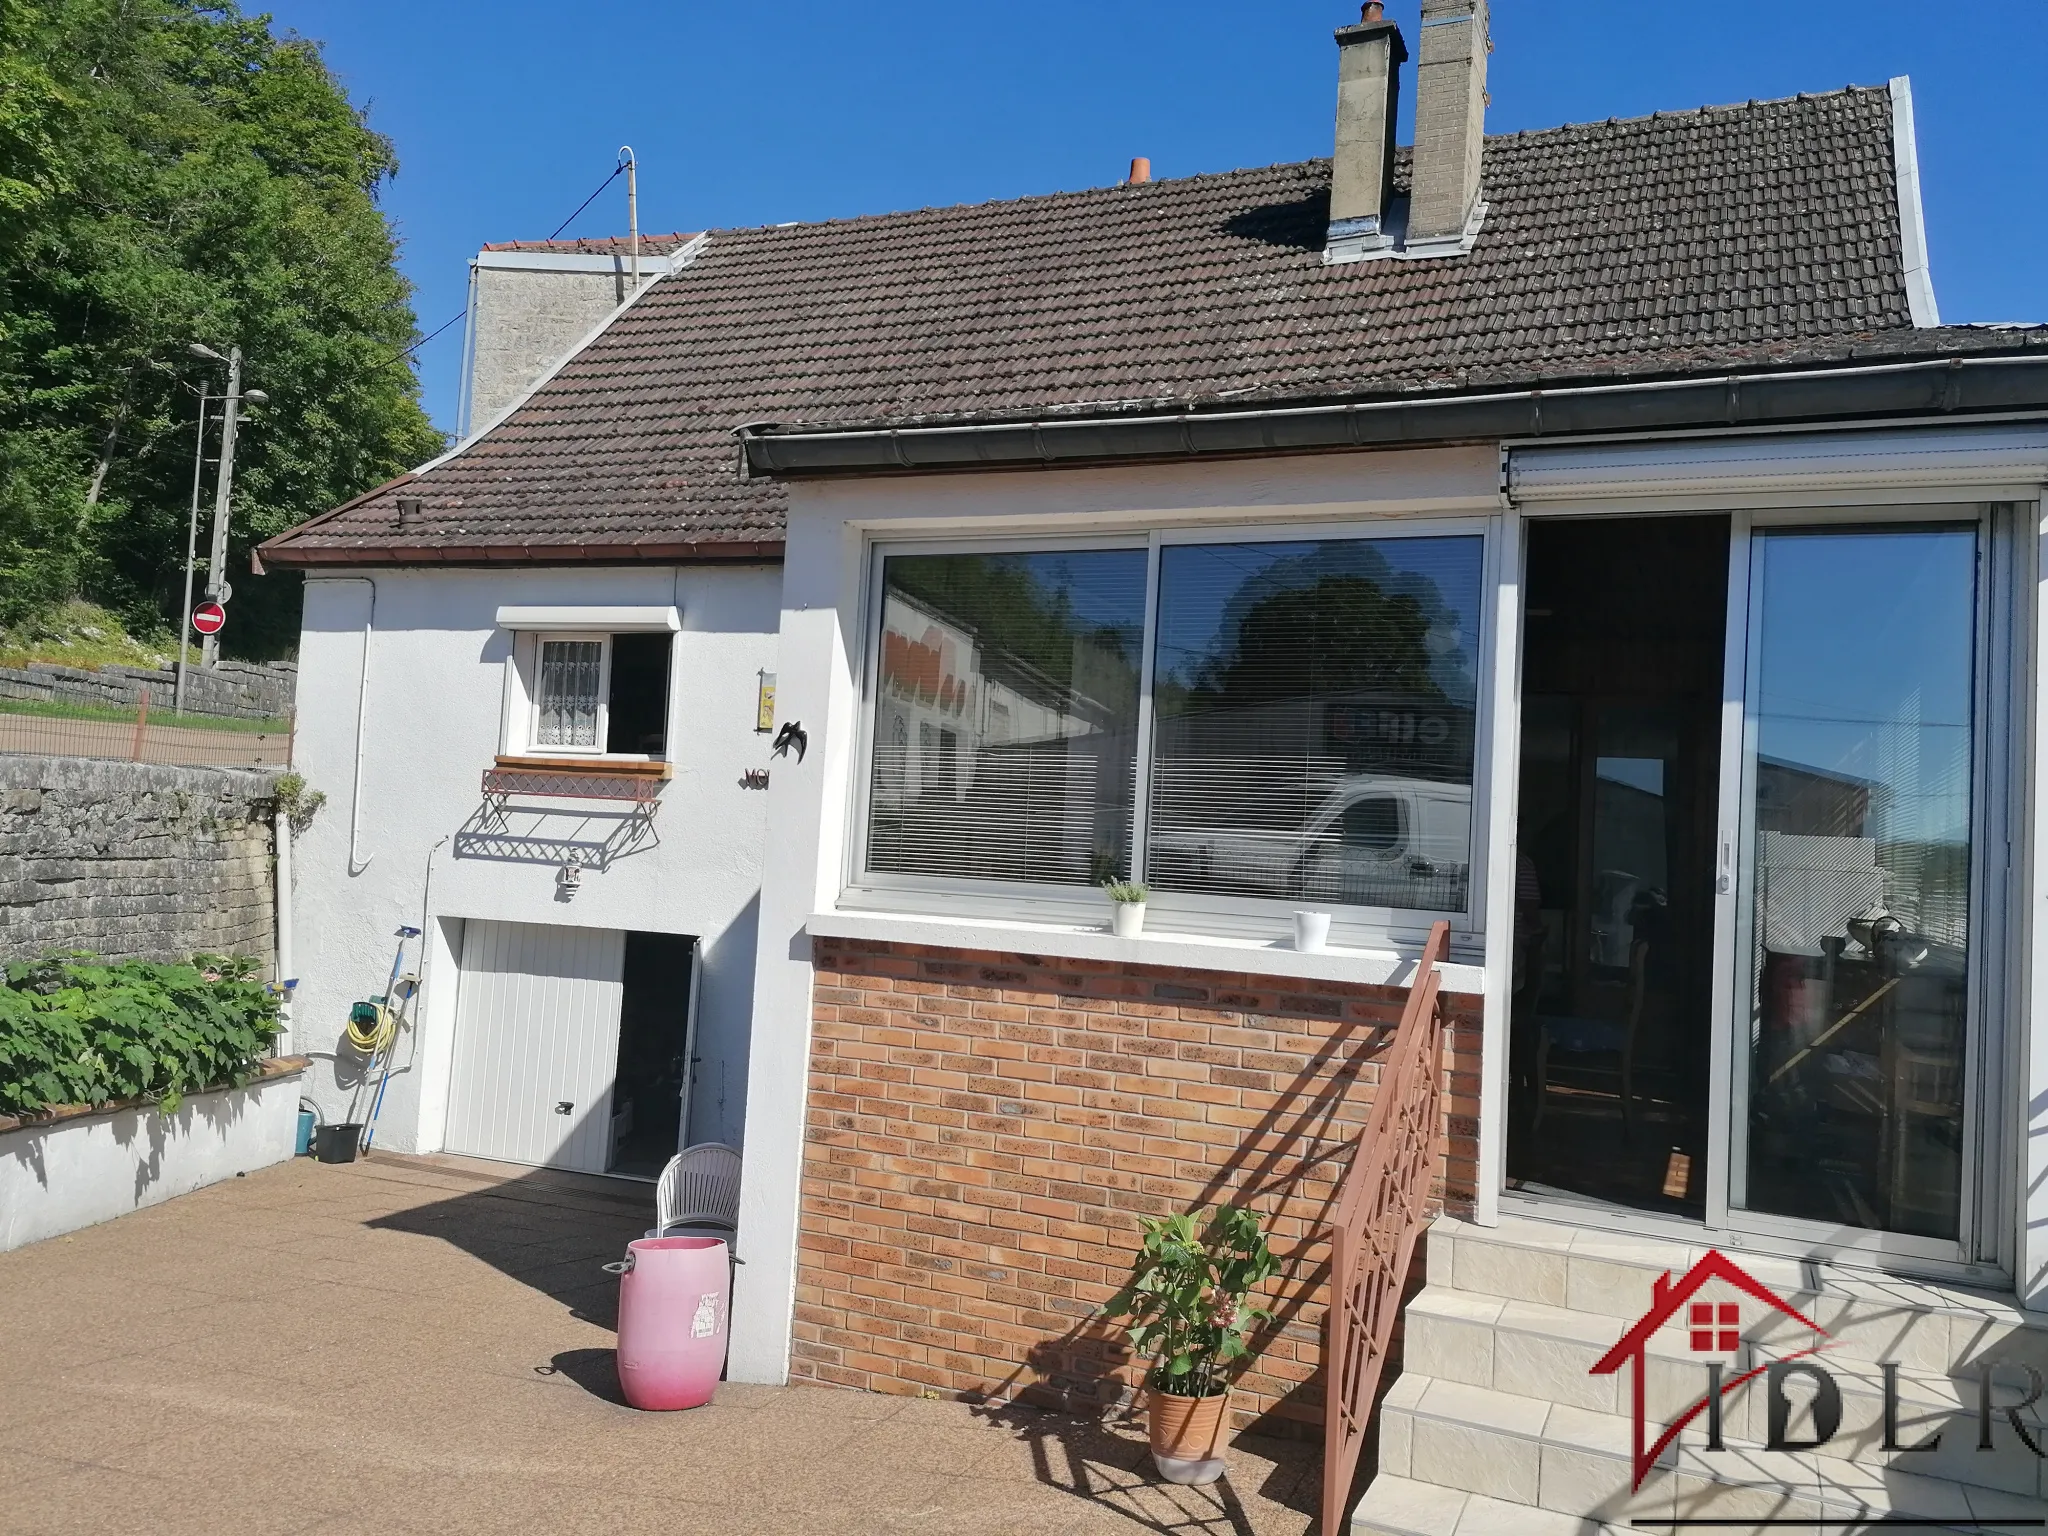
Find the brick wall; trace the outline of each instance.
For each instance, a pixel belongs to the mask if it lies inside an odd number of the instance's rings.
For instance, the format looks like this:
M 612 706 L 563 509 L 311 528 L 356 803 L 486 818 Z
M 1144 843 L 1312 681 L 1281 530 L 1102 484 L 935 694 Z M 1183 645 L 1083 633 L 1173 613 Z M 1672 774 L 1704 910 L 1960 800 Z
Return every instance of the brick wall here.
M 1298 1434 L 1321 1422 L 1321 1339 L 1326 1213 L 1377 1084 L 1378 1063 L 1406 996 L 1397 989 L 819 939 L 792 1375 L 888 1393 L 928 1392 L 1099 1411 L 1121 1402 L 1140 1374 L 1118 1338 L 1093 1317 L 1126 1277 L 1143 1217 L 1236 1200 L 1264 1213 L 1284 1270 L 1267 1289 L 1278 1318 L 1232 1404 L 1239 1429 Z M 1435 1196 L 1457 1208 L 1470 1202 L 1476 1158 L 1479 1000 L 1452 997 L 1447 1149 Z

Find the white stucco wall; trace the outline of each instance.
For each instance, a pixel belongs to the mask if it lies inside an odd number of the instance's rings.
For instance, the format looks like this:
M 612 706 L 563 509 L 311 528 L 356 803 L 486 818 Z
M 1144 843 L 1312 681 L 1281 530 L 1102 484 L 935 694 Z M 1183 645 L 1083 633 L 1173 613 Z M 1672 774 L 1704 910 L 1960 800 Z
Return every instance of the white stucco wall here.
M 839 896 L 853 796 L 867 537 L 941 537 L 1014 531 L 1082 536 L 1159 526 L 1485 513 L 1498 509 L 1498 450 L 1484 446 L 1167 467 L 793 482 L 784 572 L 779 716 L 804 722 L 811 748 L 803 765 L 779 766 L 772 783 L 757 974 L 739 1248 L 745 1259 L 735 1299 L 729 1373 L 736 1380 L 774 1383 L 786 1380 L 793 1308 L 811 1007 L 810 927 L 813 914 L 831 912 Z M 1228 968 L 1251 970 L 1320 958 L 1247 945 L 1229 950 Z M 1204 944 L 1190 943 L 1120 957 L 1196 965 Z M 964 923 L 948 934 L 928 930 L 921 941 L 987 945 Z M 1018 927 L 1015 947 L 1041 949 L 1053 936 Z
M 304 1086 L 329 1120 L 346 1114 L 353 1078 L 334 1056 L 352 1002 L 383 991 L 399 925 L 426 927 L 428 952 L 413 1036 L 400 1045 L 376 1140 L 393 1151 L 437 1151 L 445 1119 L 462 923 L 482 919 L 689 934 L 702 940 L 703 965 L 690 1139 L 739 1142 L 743 1133 L 760 866 L 769 795 L 741 784 L 748 770 L 770 767 L 769 737 L 754 732 L 759 671 L 775 672 L 781 571 L 773 566 L 698 566 L 673 569 L 381 571 L 308 580 L 302 640 L 296 768 L 329 800 L 295 848 L 295 1049 L 316 1056 Z M 557 900 L 556 864 L 459 855 L 455 834 L 481 807 L 480 776 L 498 753 L 510 635 L 495 626 L 496 609 L 505 604 L 680 607 L 669 716 L 675 776 L 662 792 L 653 844 L 586 873 L 573 901 Z M 354 801 L 357 707 L 373 581 L 375 593 L 360 799 Z M 429 921 L 421 920 L 432 852 Z M 352 873 L 351 817 L 360 822 Z M 418 944 L 408 948 L 408 969 L 419 969 Z M 574 825 L 574 805 L 564 801 L 564 828 Z
M 164 1114 L 152 1105 L 21 1128 L 0 1135 L 0 1252 L 73 1231 L 287 1160 L 293 1152 L 298 1113 L 299 1080 L 296 1074 L 186 1097 L 175 1114 Z
M 2027 909 L 2011 927 L 2013 941 L 2024 946 L 2027 963 L 2016 968 L 2026 1006 L 2015 1010 L 2017 1049 L 2012 1053 L 2019 1077 L 2017 1156 L 2010 1159 L 2020 1189 L 2016 1244 L 2016 1279 L 2020 1295 L 2030 1309 L 2048 1313 L 2048 940 L 2048 826 L 2043 823 L 2041 786 L 2048 785 L 2048 605 L 2048 499 L 2023 508 L 2022 529 L 2032 523 L 2032 543 L 2035 608 L 2031 616 L 2033 716 L 2030 733 L 2017 733 L 2028 747 L 2023 756 L 2030 782 L 2024 826 L 2029 895 Z

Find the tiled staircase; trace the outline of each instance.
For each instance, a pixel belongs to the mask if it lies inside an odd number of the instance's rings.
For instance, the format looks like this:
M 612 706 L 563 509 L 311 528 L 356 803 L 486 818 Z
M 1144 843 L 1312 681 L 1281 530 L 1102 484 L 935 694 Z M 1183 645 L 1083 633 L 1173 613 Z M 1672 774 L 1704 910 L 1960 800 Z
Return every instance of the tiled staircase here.
M 1993 1414 L 1994 1451 L 1978 1451 L 1979 1364 L 2031 1365 L 2048 1376 L 2048 1319 L 1995 1297 L 1837 1268 L 1734 1255 L 1742 1269 L 1832 1336 L 1825 1340 L 1724 1281 L 1711 1280 L 1650 1337 L 1644 1356 L 1647 1444 L 1706 1391 L 1708 1362 L 1723 1361 L 1728 1379 L 1814 1345 L 1841 1389 L 1841 1429 L 1817 1451 L 1767 1451 L 1766 1389 L 1761 1377 L 1725 1398 L 1722 1452 L 1709 1451 L 1705 1415 L 1695 1418 L 1633 1493 L 1633 1366 L 1600 1376 L 1590 1371 L 1651 1308 L 1660 1276 L 1680 1283 L 1706 1251 L 1516 1218 L 1486 1229 L 1444 1218 L 1428 1233 L 1428 1286 L 1406 1309 L 1405 1369 L 1381 1406 L 1379 1470 L 1353 1516 L 1358 1536 L 1586 1536 L 1670 1527 L 1671 1520 L 1712 1521 L 1721 1533 L 1842 1531 L 1885 1516 L 1938 1521 L 1953 1531 L 2040 1531 L 2048 1509 L 2048 1464 L 2028 1450 L 2001 1411 Z M 1942 1431 L 1938 1451 L 1885 1451 L 1882 1362 L 1898 1364 L 1898 1442 L 1913 1446 Z M 1787 1378 L 1791 1439 L 1810 1433 L 1814 1384 L 1796 1374 Z M 1692 1351 L 1692 1302 L 1715 1307 L 1714 1350 Z M 1739 1307 L 1740 1349 L 1723 1355 L 1719 1321 L 1723 1306 Z M 2025 1396 L 2025 1371 L 1999 1371 L 1995 1407 Z M 2048 1450 L 2048 1400 L 2020 1414 L 2037 1444 Z

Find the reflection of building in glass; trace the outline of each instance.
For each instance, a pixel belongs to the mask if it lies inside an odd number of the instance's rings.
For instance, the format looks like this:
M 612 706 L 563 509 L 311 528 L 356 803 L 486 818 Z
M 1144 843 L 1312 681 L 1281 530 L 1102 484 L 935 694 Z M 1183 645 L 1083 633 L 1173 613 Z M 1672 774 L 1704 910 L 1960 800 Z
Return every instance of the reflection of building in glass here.
M 1967 841 L 1899 835 L 1955 817 L 1930 815 L 1921 804 L 1904 804 L 1896 782 L 1879 781 L 1761 756 L 1756 763 L 1757 828 L 1767 847 L 1773 833 L 1796 840 L 1801 852 L 1796 861 L 1790 843 L 1760 860 L 1760 881 L 1769 882 L 1776 869 L 1774 911 L 1791 912 L 1787 903 L 1821 903 L 1799 924 L 1814 930 L 1796 952 L 1818 955 L 1823 930 L 1813 925 L 1826 910 L 1825 936 L 1846 936 L 1846 921 L 1873 906 L 1889 911 L 1910 931 L 1942 944 L 1964 946 L 1968 937 L 1970 862 Z M 1920 802 L 1960 800 L 1967 821 L 1967 761 L 1959 788 L 1948 794 L 1912 797 Z M 1798 880 L 1814 889 L 1794 899 L 1788 882 Z
M 1110 641 L 1076 630 L 1061 637 L 1072 681 L 1062 681 L 1018 654 L 987 644 L 972 626 L 892 587 L 886 594 L 878 689 L 868 864 L 877 870 L 1084 884 L 1106 863 L 1120 873 L 1128 861 L 1131 763 L 1135 746 L 1133 669 Z

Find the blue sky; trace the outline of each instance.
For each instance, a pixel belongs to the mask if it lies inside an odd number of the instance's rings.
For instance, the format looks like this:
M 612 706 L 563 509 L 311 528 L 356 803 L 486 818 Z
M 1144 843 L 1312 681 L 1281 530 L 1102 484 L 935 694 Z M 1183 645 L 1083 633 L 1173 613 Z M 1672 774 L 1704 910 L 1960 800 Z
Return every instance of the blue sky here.
M 326 44 L 328 60 L 398 149 L 402 173 L 387 194 L 426 330 L 462 309 L 468 258 L 483 241 L 547 236 L 607 174 L 622 142 L 639 151 L 644 231 L 810 220 L 1114 183 L 1140 153 L 1165 177 L 1327 155 L 1337 80 L 1332 30 L 1358 14 L 1348 0 L 1043 0 L 1027 6 L 896 0 L 595 7 L 510 0 L 278 0 L 277 22 Z M 2038 77 L 2048 54 L 2048 7 L 2035 0 L 1990 0 L 1944 9 L 1825 0 L 1736 7 L 1653 0 L 1495 0 L 1492 133 L 1880 82 L 1900 73 L 1914 77 L 1935 280 L 1945 320 L 2048 319 L 2048 96 Z M 454 424 L 461 325 L 421 351 L 427 406 L 443 427 Z M 623 182 L 573 226 L 572 234 L 624 231 Z M 1389 11 L 1414 41 L 1419 0 L 1391 0 Z

